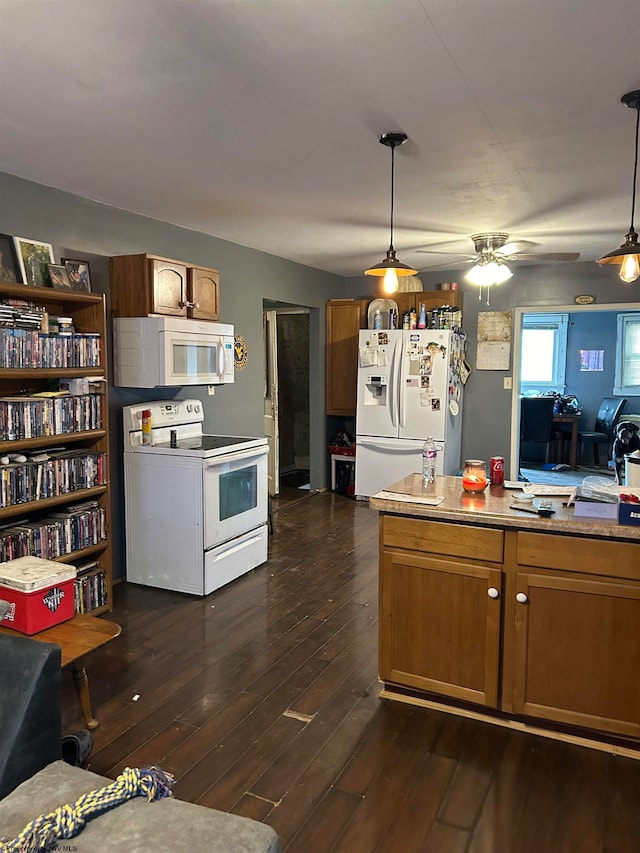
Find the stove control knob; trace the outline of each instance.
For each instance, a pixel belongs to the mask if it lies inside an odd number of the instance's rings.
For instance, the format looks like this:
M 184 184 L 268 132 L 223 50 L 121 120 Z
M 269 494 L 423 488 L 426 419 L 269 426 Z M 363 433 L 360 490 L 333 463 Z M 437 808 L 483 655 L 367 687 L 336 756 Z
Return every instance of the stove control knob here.
M 188 413 L 192 411 L 192 406 L 191 404 L 187 404 L 186 408 Z
M 196 404 L 194 408 L 195 412 L 198 413 L 200 412 L 200 405 Z

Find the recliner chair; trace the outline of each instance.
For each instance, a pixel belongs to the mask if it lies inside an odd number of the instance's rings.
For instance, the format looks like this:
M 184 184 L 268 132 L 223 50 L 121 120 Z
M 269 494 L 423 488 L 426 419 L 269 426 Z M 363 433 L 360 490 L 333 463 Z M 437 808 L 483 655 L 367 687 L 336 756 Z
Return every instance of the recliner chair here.
M 61 719 L 60 700 L 61 678 L 61 650 L 58 645 L 40 642 L 24 637 L 0 634 L 0 800 L 20 784 L 51 763 L 61 758 Z

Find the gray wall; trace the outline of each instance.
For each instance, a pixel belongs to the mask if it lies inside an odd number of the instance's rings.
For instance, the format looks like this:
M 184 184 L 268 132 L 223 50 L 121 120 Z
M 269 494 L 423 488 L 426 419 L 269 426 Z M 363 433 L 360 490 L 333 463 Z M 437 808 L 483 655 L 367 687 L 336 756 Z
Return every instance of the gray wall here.
M 570 313 L 567 341 L 566 385 L 567 393 L 575 394 L 580 402 L 582 410 L 579 427 L 582 430 L 593 430 L 599 406 L 603 398 L 614 396 L 613 391 L 615 376 L 615 362 L 618 312 Z M 580 371 L 580 349 L 593 350 L 604 350 L 603 371 Z M 640 411 L 640 396 L 627 396 L 624 411 L 636 413 Z
M 468 352 L 471 366 L 475 369 L 477 324 L 478 313 L 482 311 L 512 311 L 518 307 L 545 307 L 559 305 L 573 305 L 575 297 L 582 294 L 594 294 L 598 305 L 635 302 L 640 309 L 640 281 L 630 285 L 620 282 L 614 267 L 600 267 L 594 262 L 577 262 L 557 265 L 513 266 L 514 275 L 507 283 L 491 289 L 490 306 L 478 299 L 478 289 L 464 282 L 464 269 L 435 273 L 419 272 L 424 290 L 435 290 L 437 284 L 444 281 L 458 281 L 464 294 L 463 325 L 468 334 Z M 503 455 L 508 462 L 511 450 L 511 420 L 512 392 L 503 388 L 504 377 L 512 375 L 510 371 L 479 371 L 474 369 L 465 387 L 463 414 L 462 458 L 488 458 L 493 455 Z M 376 296 L 376 280 L 364 276 L 347 280 L 347 296 L 364 298 Z M 442 296 L 446 301 L 446 290 Z
M 114 559 L 114 573 L 116 577 L 123 562 L 121 549 L 123 530 L 121 407 L 129 403 L 158 398 L 194 396 L 204 400 L 205 430 L 224 434 L 263 435 L 263 338 L 262 323 L 263 299 L 309 307 L 311 487 L 319 489 L 325 485 L 326 458 L 325 399 L 325 304 L 328 299 L 343 296 L 345 283 L 343 278 L 237 245 L 200 233 L 113 208 L 0 172 L 0 232 L 53 243 L 56 261 L 63 257 L 89 259 L 91 266 L 93 291 L 108 294 L 108 258 L 112 255 L 147 252 L 219 269 L 221 273 L 221 321 L 233 324 L 248 344 L 248 362 L 245 369 L 236 373 L 235 384 L 218 389 L 213 397 L 206 396 L 205 389 L 193 389 L 178 393 L 115 389 L 110 388 Z

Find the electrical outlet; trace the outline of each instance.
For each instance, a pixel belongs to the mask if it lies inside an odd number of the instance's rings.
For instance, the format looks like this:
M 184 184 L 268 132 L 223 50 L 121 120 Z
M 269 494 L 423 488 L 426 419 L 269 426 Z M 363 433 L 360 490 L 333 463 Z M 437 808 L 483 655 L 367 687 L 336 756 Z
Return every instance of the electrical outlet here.
M 214 396 L 215 394 L 215 385 L 208 385 L 207 387 L 207 391 L 209 396 Z
M 504 377 L 503 384 L 504 391 L 505 390 L 512 390 L 512 377 Z

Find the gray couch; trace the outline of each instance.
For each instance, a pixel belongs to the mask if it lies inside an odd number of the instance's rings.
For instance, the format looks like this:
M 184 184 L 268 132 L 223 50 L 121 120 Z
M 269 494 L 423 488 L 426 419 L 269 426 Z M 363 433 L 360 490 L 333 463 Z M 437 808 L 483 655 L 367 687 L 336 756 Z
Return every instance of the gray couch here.
M 273 853 L 279 852 L 278 837 L 272 828 L 256 821 L 170 798 L 148 803 L 144 797 L 138 797 L 93 818 L 72 841 L 59 841 L 57 849 L 75 850 L 79 853 L 159 853 L 164 850 L 173 853 Z M 83 794 L 110 784 L 112 780 L 56 760 L 20 785 L 0 802 L 0 838 L 5 841 L 11 840 L 19 834 L 30 821 L 53 810 L 58 806 L 73 802 Z

